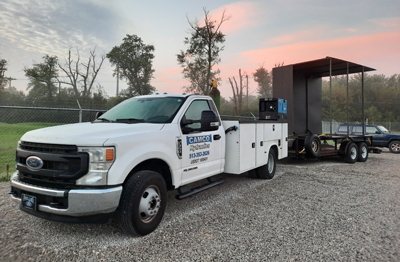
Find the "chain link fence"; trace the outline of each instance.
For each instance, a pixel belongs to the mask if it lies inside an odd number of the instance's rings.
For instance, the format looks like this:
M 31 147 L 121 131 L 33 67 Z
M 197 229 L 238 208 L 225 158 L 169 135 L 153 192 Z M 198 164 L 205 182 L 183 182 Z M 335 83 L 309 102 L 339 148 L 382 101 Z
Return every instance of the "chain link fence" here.
M 104 112 L 104 110 L 73 108 L 57 108 L 35 107 L 7 106 L 0 106 L 0 181 L 8 179 L 13 172 L 15 172 L 15 151 L 19 140 L 23 134 L 31 130 L 58 125 L 83 122 L 89 122 L 95 119 L 96 112 L 100 111 Z

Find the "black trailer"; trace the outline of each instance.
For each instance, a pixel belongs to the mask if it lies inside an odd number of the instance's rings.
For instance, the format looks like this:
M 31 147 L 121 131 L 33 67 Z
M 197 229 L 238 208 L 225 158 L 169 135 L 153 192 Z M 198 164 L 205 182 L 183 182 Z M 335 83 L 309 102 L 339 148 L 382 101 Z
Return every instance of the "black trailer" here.
M 369 148 L 372 142 L 372 136 L 366 135 L 364 127 L 361 135 L 350 135 L 349 129 L 346 135 L 335 135 L 332 131 L 332 110 L 330 105 L 330 134 L 322 134 L 322 77 L 330 77 L 330 94 L 332 94 L 332 76 L 347 75 L 347 104 L 349 100 L 349 74 L 361 73 L 362 77 L 361 93 L 362 99 L 362 125 L 364 126 L 364 73 L 375 69 L 347 61 L 331 57 L 326 58 L 273 68 L 273 91 L 274 97 L 282 98 L 287 100 L 287 114 L 289 141 L 289 156 L 297 158 L 314 158 L 339 155 L 343 157 L 346 162 L 351 163 L 367 161 Z

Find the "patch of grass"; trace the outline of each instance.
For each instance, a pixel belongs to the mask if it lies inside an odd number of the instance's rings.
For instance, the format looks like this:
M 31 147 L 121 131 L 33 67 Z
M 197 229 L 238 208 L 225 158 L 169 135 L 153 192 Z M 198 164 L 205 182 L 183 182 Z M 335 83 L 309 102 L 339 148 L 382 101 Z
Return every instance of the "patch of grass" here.
M 0 123 L 0 182 L 9 181 L 11 176 L 15 171 L 15 154 L 18 142 L 22 136 L 24 134 L 29 131 L 50 126 L 61 125 L 57 123 L 22 123 L 14 124 Z

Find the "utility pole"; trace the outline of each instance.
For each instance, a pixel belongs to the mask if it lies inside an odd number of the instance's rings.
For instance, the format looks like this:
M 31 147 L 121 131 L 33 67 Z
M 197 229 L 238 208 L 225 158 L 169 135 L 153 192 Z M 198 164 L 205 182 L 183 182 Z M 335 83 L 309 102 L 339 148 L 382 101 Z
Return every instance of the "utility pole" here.
M 11 88 L 11 81 L 13 80 L 17 80 L 17 79 L 9 77 L 7 78 L 3 78 L 6 79 L 9 81 L 9 88 Z
M 247 96 L 246 100 L 247 98 L 246 104 L 247 110 L 248 108 L 248 99 L 249 97 L 248 94 L 249 96 L 248 91 L 248 75 L 246 75 L 246 80 L 247 78 L 246 82 L 247 92 Z

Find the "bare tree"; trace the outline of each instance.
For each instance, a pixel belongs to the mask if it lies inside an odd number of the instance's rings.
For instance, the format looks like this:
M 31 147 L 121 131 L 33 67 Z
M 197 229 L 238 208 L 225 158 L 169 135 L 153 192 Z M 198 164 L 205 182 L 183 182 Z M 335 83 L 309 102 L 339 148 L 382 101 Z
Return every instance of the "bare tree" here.
M 243 90 L 245 86 L 243 84 L 243 76 L 247 74 L 245 72 L 242 76 L 241 69 L 239 69 L 239 86 L 234 76 L 232 77 L 233 81 L 232 82 L 231 78 L 228 78 L 231 85 L 232 90 L 233 94 L 233 99 L 235 107 L 235 114 L 237 115 L 241 115 L 242 110 L 243 94 Z
M 191 37 L 185 37 L 184 43 L 190 47 L 185 51 L 181 50 L 177 57 L 178 62 L 183 68 L 183 72 L 184 78 L 188 79 L 191 83 L 191 85 L 185 88 L 187 92 L 193 92 L 205 94 L 209 93 L 211 88 L 210 85 L 212 77 L 218 79 L 219 70 L 212 71 L 212 67 L 218 64 L 221 60 L 218 53 L 225 48 L 217 45 L 225 42 L 225 35 L 221 32 L 220 28 L 223 22 L 227 21 L 231 17 L 225 17 L 225 10 L 221 17 L 220 21 L 213 20 L 209 15 L 209 11 L 204 8 L 203 9 L 205 15 L 204 20 L 204 26 L 200 26 L 200 23 L 196 20 L 192 22 L 187 18 L 189 24 L 192 30 L 191 33 Z
M 76 51 L 76 59 L 73 58 L 72 53 L 72 49 L 70 46 L 64 65 L 58 64 L 59 68 L 64 72 L 66 78 L 64 81 L 60 80 L 60 83 L 66 84 L 71 86 L 76 96 L 88 97 L 90 94 L 96 78 L 101 67 L 107 55 L 101 54 L 100 59 L 96 59 L 96 49 L 90 50 L 90 55 L 86 63 L 80 61 L 81 57 L 78 48 Z

